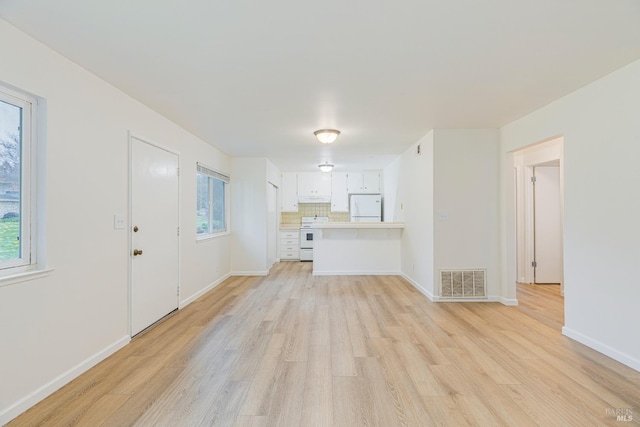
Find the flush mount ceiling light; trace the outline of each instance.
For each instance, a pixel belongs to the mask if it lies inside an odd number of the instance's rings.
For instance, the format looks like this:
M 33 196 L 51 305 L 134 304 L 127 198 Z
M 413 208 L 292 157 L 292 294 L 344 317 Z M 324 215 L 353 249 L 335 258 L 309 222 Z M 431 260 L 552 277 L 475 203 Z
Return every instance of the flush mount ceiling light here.
M 314 132 L 314 134 L 317 138 L 320 143 L 326 144 L 333 143 L 337 138 L 340 133 L 340 131 L 333 129 L 322 129 Z
M 334 165 L 327 162 L 326 162 L 323 164 L 318 165 L 318 166 L 322 172 L 331 172 L 334 167 Z

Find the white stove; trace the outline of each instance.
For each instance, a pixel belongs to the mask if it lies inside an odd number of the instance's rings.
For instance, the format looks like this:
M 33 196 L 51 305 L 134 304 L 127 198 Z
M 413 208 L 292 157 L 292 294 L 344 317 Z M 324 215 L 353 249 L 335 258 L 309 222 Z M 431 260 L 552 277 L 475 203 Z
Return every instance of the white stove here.
M 329 222 L 329 217 L 321 217 L 316 216 L 312 217 L 302 217 L 300 233 L 300 261 L 313 261 L 313 247 L 314 233 L 316 233 L 320 230 L 314 230 L 312 227 L 314 223 L 321 222 Z

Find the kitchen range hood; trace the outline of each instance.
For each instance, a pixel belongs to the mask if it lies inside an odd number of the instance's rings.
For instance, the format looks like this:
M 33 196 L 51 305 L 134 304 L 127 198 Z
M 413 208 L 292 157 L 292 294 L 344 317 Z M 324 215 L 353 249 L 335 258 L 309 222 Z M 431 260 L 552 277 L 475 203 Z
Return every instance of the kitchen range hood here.
M 298 203 L 331 203 L 331 197 L 329 196 L 305 196 L 303 197 L 299 197 L 298 199 Z

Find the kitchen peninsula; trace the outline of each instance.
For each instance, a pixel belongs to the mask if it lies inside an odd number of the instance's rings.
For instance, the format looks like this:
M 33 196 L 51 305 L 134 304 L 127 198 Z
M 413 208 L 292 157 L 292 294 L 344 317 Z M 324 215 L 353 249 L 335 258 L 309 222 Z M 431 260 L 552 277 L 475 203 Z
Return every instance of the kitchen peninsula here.
M 320 231 L 315 234 L 314 247 L 313 275 L 374 275 L 399 274 L 401 269 L 401 239 L 404 223 L 394 222 L 331 222 L 314 224 L 313 228 Z

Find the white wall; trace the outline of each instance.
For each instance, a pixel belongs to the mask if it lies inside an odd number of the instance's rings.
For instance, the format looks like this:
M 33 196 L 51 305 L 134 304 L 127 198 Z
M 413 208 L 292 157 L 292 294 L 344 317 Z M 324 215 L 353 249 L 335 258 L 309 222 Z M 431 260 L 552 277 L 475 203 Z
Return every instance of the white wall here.
M 492 300 L 498 300 L 506 304 L 514 304 L 515 300 L 504 297 L 500 284 L 499 227 L 498 219 L 499 193 L 498 176 L 498 131 L 494 129 L 474 130 L 435 130 L 429 133 L 385 169 L 386 219 L 390 221 L 402 221 L 406 224 L 402 236 L 402 274 L 429 298 L 438 300 L 439 269 L 457 269 L 480 268 L 487 269 L 488 293 Z M 417 155 L 416 146 L 421 145 L 421 155 Z
M 235 274 L 260 275 L 266 275 L 269 270 L 267 248 L 268 243 L 267 238 L 268 217 L 267 212 L 267 186 L 269 182 L 279 185 L 280 181 L 280 172 L 267 158 L 234 158 L 232 161 L 233 165 L 232 192 L 232 267 Z
M 434 282 L 439 285 L 439 270 L 444 269 L 487 269 L 487 294 L 498 301 L 502 298 L 499 277 L 498 196 L 499 192 L 498 177 L 498 132 L 494 129 L 481 129 L 477 130 L 434 130 L 434 137 L 434 255 Z M 513 303 L 513 301 L 500 300 L 504 303 Z
M 433 242 L 434 238 L 433 231 L 433 154 L 434 134 L 431 132 L 407 150 L 384 170 L 385 182 L 385 204 L 385 221 L 401 221 L 405 223 L 405 228 L 402 233 L 401 249 L 402 259 L 402 266 L 401 270 L 404 277 L 431 299 L 434 294 L 433 267 L 434 251 Z M 416 147 L 420 143 L 422 155 L 416 155 Z M 387 181 L 398 183 L 395 189 L 387 185 Z
M 281 173 L 279 169 L 268 159 L 266 159 L 266 178 L 267 182 L 271 182 L 274 185 L 279 188 L 281 187 Z
M 278 168 L 268 159 L 266 159 L 266 173 L 267 211 L 267 254 L 266 267 L 268 271 L 279 259 L 279 231 L 281 207 L 281 174 Z M 270 194 L 273 200 L 269 200 Z
M 393 221 L 396 216 L 396 212 L 398 189 L 398 181 L 400 174 L 401 157 L 399 155 L 398 158 L 393 161 L 386 167 L 384 169 L 382 174 L 384 178 L 383 181 L 383 221 Z
M 2 54 L 0 80 L 46 99 L 47 106 L 46 159 L 46 211 L 44 236 L 48 267 L 55 270 L 46 277 L 0 287 L 0 424 L 4 423 L 98 361 L 128 342 L 128 231 L 113 229 L 113 214 L 128 215 L 128 131 L 180 153 L 181 171 L 181 256 L 180 275 L 181 297 L 183 301 L 230 273 L 229 236 L 195 243 L 195 162 L 199 161 L 224 171 L 230 170 L 228 157 L 153 111 L 6 23 L 0 19 L 0 50 Z
M 640 110 L 640 61 L 637 61 L 501 129 L 502 195 L 504 282 L 503 287 L 514 293 L 516 275 L 513 185 L 513 150 L 559 135 L 564 137 L 564 221 L 565 334 L 640 371 L 640 340 L 636 339 L 636 328 L 640 321 L 640 312 L 637 307 L 640 296 L 636 266 L 640 257 L 640 226 L 640 200 L 638 196 L 640 145 L 638 114 Z

